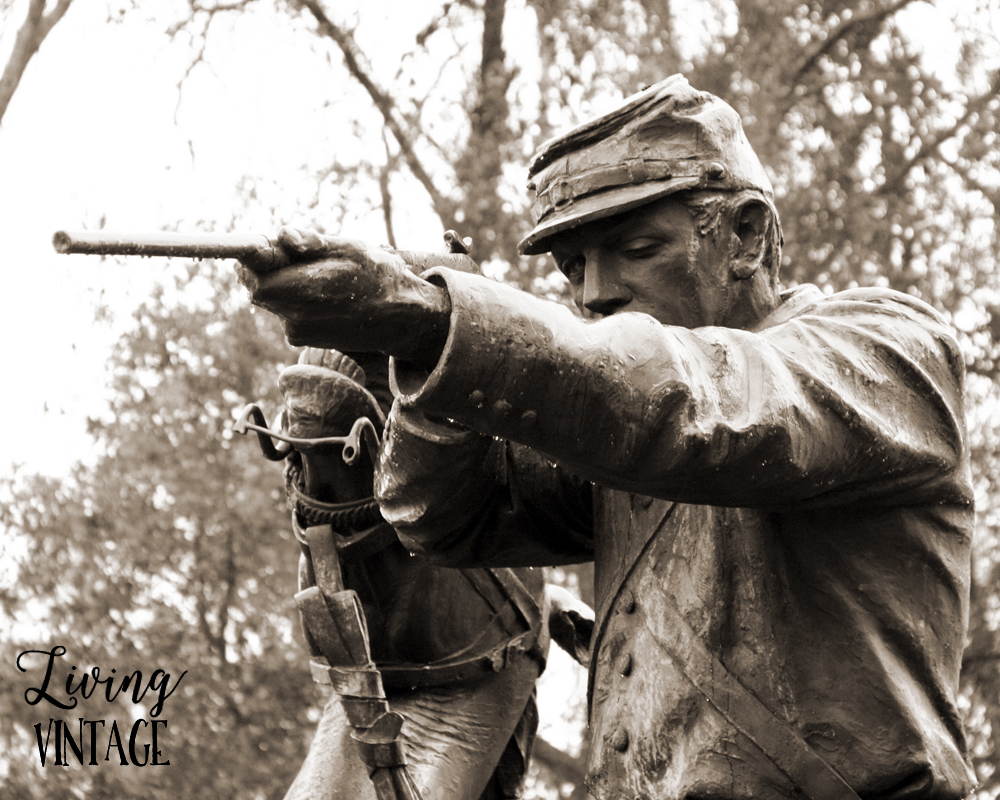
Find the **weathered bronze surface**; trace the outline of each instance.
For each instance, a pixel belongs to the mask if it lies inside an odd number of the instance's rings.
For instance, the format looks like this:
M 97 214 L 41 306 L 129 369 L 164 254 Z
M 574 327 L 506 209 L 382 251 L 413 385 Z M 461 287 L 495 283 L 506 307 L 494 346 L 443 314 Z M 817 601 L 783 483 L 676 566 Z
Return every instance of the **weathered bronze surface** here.
M 526 252 L 549 249 L 567 277 L 581 315 L 478 276 L 438 268 L 417 279 L 400 260 L 354 242 L 284 230 L 278 238 L 290 264 L 273 272 L 246 261 L 239 274 L 256 302 L 282 316 L 291 342 L 378 350 L 395 356 L 396 395 L 376 470 L 377 501 L 406 546 L 445 566 L 473 567 L 595 562 L 597 610 L 590 669 L 590 787 L 599 798 L 961 798 L 975 785 L 956 703 L 968 595 L 973 505 L 963 407 L 964 363 L 955 338 L 936 311 L 907 294 L 864 288 L 829 296 L 808 285 L 784 293 L 778 288 L 781 236 L 767 181 L 730 108 L 675 78 L 653 87 L 614 112 L 545 147 L 534 167 L 537 225 L 521 245 Z

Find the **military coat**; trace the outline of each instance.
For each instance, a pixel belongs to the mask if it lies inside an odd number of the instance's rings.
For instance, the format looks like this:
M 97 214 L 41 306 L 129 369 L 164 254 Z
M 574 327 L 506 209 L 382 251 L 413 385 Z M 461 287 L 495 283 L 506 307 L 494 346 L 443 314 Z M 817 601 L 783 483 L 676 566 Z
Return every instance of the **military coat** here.
M 453 306 L 449 339 L 438 365 L 429 374 L 395 365 L 396 393 L 376 480 L 380 505 L 406 546 L 444 564 L 467 566 L 547 565 L 594 560 L 597 614 L 591 668 L 589 785 L 597 798 L 770 798 L 800 796 L 779 752 L 729 714 L 745 692 L 830 765 L 864 798 L 962 798 L 974 784 L 956 701 L 968 599 L 973 507 L 963 406 L 964 362 L 950 330 L 932 309 L 914 298 L 887 290 L 859 289 L 829 296 L 810 286 L 785 293 L 781 305 L 754 330 L 674 328 L 637 312 L 584 322 L 567 309 L 477 277 L 441 270 L 427 277 L 447 287 Z M 695 656 L 694 640 L 723 666 L 717 675 Z

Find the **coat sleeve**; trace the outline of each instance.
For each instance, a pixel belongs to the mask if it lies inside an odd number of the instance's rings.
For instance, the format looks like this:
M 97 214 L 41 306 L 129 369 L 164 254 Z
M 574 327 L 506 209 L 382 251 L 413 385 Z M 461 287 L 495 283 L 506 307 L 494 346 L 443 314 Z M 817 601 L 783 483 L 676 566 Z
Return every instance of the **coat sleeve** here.
M 710 327 L 691 330 L 663 325 L 645 314 L 625 313 L 596 321 L 582 321 L 567 309 L 486 279 L 440 270 L 433 279 L 447 286 L 453 305 L 450 336 L 439 363 L 429 375 L 397 370 L 401 409 L 438 414 L 482 434 L 523 445 L 571 473 L 604 486 L 685 503 L 785 509 L 855 504 L 971 503 L 963 410 L 964 364 L 957 344 L 945 323 L 929 306 L 908 296 L 885 290 L 856 290 L 825 298 L 819 292 L 792 312 L 781 308 L 754 331 Z
M 541 454 L 524 446 L 478 434 L 443 421 L 434 421 L 396 402 L 389 416 L 375 480 L 376 490 L 383 516 L 394 526 L 403 545 L 445 566 L 546 566 L 590 561 L 593 557 L 592 516 L 592 488 L 589 482 L 564 471 Z

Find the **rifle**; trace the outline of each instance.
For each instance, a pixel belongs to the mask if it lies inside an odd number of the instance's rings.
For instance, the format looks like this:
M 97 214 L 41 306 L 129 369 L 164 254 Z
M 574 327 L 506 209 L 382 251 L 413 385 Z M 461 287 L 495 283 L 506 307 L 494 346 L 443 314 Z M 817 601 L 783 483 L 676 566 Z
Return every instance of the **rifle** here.
M 205 258 L 238 259 L 253 257 L 257 264 L 270 264 L 271 268 L 277 268 L 288 263 L 283 251 L 277 244 L 277 240 L 260 234 L 162 232 L 137 235 L 100 231 L 59 231 L 54 234 L 53 245 L 56 251 L 63 254 L 115 255 L 199 259 Z M 455 231 L 448 231 L 443 235 L 450 252 L 446 254 L 411 251 L 393 251 L 419 274 L 435 266 L 443 266 L 466 272 L 479 272 L 478 266 L 468 255 L 468 245 Z

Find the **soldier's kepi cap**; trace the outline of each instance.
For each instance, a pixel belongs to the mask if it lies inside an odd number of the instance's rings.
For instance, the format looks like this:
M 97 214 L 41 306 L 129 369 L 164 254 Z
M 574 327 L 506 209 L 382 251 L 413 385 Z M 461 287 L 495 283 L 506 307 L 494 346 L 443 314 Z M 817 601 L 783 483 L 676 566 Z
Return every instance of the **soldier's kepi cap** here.
M 530 164 L 528 188 L 537 192 L 532 207 L 536 226 L 518 246 L 523 256 L 547 252 L 549 239 L 557 233 L 628 210 L 681 190 L 700 188 L 727 191 L 757 189 L 773 207 L 773 192 L 769 179 L 744 134 L 739 116 L 729 105 L 713 95 L 693 89 L 682 75 L 675 75 L 626 99 L 620 107 L 543 144 Z

